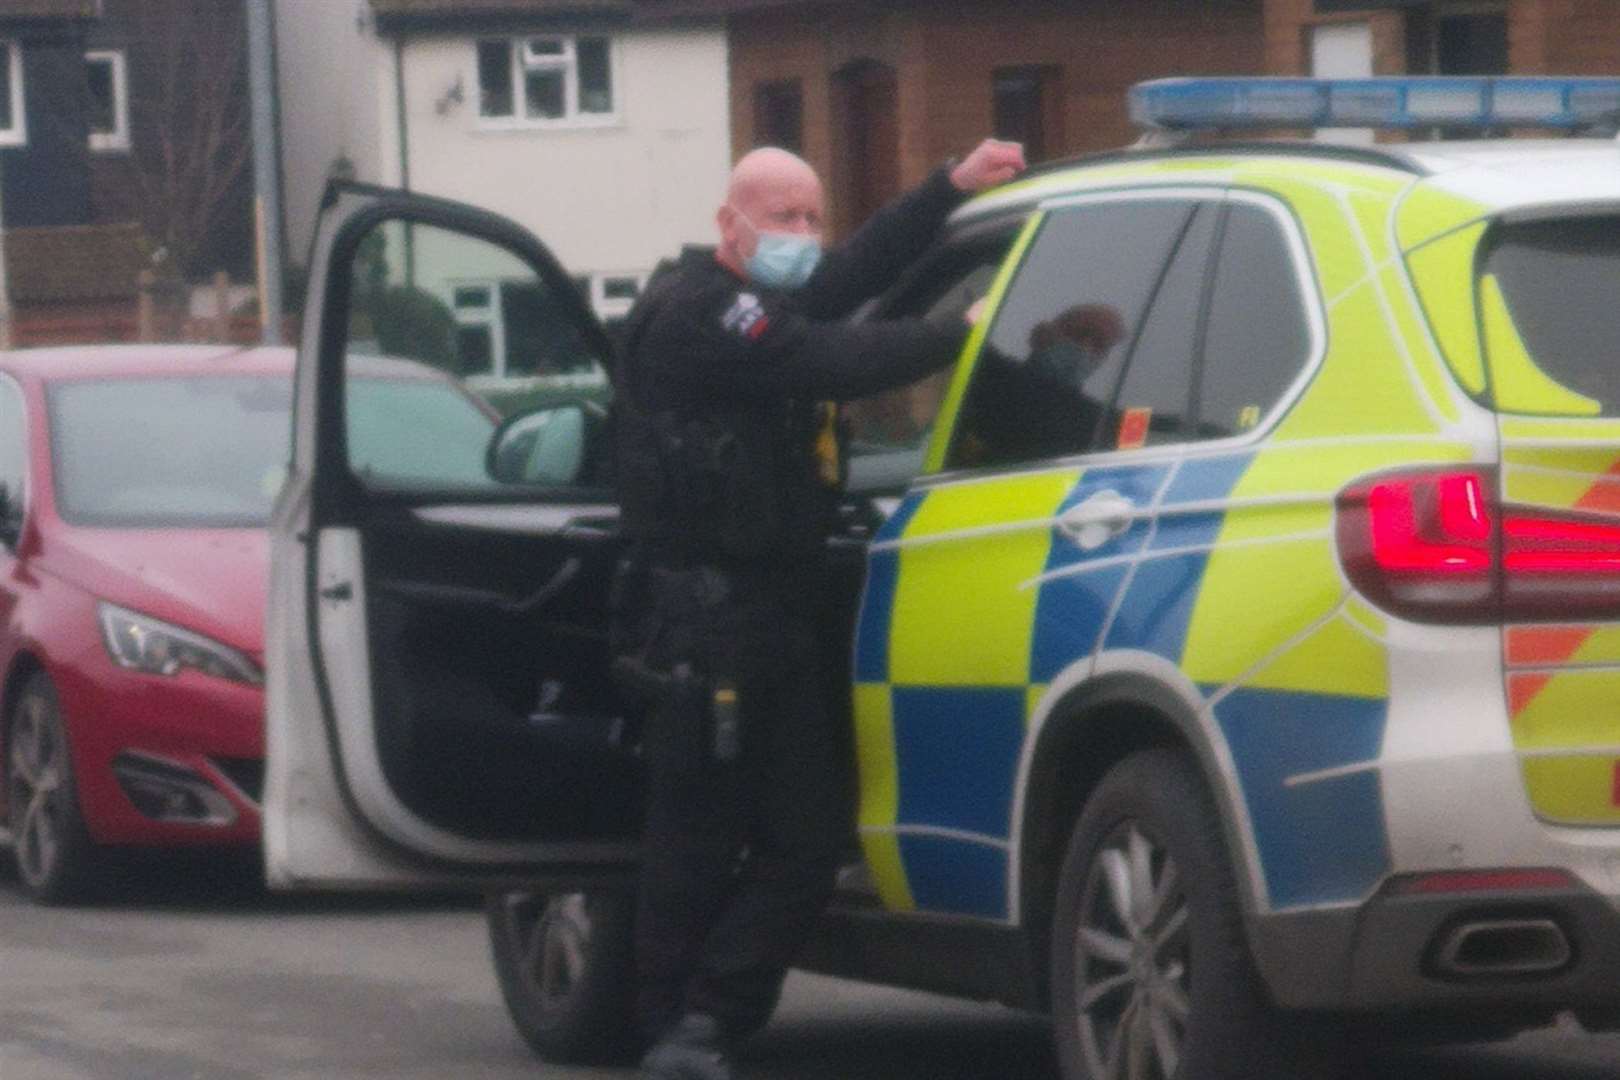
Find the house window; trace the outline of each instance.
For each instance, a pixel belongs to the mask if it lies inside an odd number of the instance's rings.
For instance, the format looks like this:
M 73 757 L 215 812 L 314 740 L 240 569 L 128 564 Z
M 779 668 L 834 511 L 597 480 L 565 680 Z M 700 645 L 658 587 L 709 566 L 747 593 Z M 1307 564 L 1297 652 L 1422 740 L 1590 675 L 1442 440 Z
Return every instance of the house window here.
M 89 139 L 91 148 L 100 151 L 116 151 L 130 149 L 128 88 L 125 56 L 121 51 L 91 51 L 86 54 L 86 69 L 89 94 Z
M 21 48 L 13 41 L 0 40 L 0 64 L 4 69 L 0 74 L 0 146 L 17 146 L 26 143 L 25 107 Z
M 470 376 L 497 374 L 497 358 L 504 358 L 504 323 L 496 304 L 499 286 L 496 282 L 459 283 L 452 288 L 452 308 L 457 326 L 456 339 L 460 376 Z
M 803 114 L 802 85 L 799 79 L 761 83 L 755 87 L 755 143 L 759 146 L 774 146 L 797 153 L 802 152 L 803 138 Z
M 1432 11 L 1412 12 L 1407 20 L 1408 71 L 1414 74 L 1481 76 L 1505 75 L 1509 68 L 1509 42 L 1507 13 L 1503 3 L 1449 3 L 1437 5 Z
M 645 284 L 646 274 L 599 274 L 592 276 L 590 292 L 591 305 L 598 318 L 607 323 L 614 323 L 628 315 Z
M 1026 158 L 1031 161 L 1044 160 L 1061 145 L 1062 139 L 1058 71 L 1052 68 L 1023 67 L 997 69 L 993 75 L 993 119 L 996 138 L 1020 143 L 1024 146 Z
M 580 36 L 544 36 L 480 41 L 477 45 L 477 68 L 480 92 L 479 117 L 494 126 L 543 126 L 610 122 L 617 116 L 612 43 L 606 37 Z

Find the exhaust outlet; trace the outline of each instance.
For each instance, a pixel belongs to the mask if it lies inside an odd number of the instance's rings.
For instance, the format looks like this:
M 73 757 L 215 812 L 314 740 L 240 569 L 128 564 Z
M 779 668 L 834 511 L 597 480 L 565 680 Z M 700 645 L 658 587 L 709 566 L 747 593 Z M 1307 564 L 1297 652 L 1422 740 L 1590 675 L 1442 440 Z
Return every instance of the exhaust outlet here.
M 1551 974 L 1567 966 L 1574 955 L 1569 940 L 1558 922 L 1548 918 L 1509 918 L 1465 922 L 1452 928 L 1440 940 L 1435 961 L 1438 970 L 1445 975 L 1468 978 Z

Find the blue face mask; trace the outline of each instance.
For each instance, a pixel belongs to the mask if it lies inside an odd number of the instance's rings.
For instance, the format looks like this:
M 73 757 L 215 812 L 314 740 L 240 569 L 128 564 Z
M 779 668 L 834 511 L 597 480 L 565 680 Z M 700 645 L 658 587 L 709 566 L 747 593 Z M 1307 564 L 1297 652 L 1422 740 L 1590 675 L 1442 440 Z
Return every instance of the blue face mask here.
M 746 260 L 745 268 L 751 280 L 764 287 L 791 291 L 805 286 L 822 258 L 822 248 L 818 239 L 813 236 L 800 234 L 764 232 L 755 228 L 758 241 L 755 253 Z

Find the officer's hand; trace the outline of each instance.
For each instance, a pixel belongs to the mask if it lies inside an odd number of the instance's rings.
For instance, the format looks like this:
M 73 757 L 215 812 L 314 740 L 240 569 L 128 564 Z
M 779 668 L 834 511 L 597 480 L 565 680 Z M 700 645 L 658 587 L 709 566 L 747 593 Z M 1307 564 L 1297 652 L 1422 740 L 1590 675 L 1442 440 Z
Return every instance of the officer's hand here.
M 988 139 L 983 142 L 965 159 L 957 165 L 951 174 L 951 181 L 960 190 L 967 192 L 978 192 L 1007 182 L 1019 175 L 1027 168 L 1023 146 L 1017 143 Z

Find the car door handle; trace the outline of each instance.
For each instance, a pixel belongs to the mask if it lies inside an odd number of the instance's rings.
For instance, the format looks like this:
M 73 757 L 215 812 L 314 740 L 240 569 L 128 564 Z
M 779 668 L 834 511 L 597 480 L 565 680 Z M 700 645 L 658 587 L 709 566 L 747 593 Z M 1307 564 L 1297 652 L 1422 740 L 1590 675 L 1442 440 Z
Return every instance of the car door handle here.
M 342 602 L 352 600 L 353 596 L 353 587 L 351 582 L 341 582 L 334 585 L 320 589 L 318 594 L 322 599 L 335 602 Z
M 1058 519 L 1056 527 L 1065 538 L 1084 551 L 1096 550 L 1128 530 L 1137 517 L 1137 509 L 1134 503 L 1115 491 L 1105 490 L 1089 497 L 1063 513 Z

